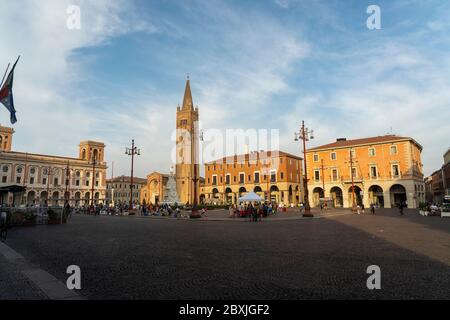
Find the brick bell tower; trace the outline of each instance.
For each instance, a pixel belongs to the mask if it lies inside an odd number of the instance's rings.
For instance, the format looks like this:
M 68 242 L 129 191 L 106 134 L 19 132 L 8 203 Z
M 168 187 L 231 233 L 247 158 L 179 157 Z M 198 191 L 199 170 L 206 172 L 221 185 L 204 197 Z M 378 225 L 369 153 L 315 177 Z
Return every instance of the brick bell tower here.
M 198 156 L 198 125 L 199 115 L 197 106 L 194 108 L 189 78 L 188 76 L 186 83 L 182 107 L 178 106 L 176 116 L 176 159 L 175 174 L 178 197 L 182 203 L 188 203 L 192 205 L 194 202 L 194 183 L 193 181 L 195 169 L 198 177 L 200 176 Z M 197 202 L 199 198 L 199 183 L 197 180 Z

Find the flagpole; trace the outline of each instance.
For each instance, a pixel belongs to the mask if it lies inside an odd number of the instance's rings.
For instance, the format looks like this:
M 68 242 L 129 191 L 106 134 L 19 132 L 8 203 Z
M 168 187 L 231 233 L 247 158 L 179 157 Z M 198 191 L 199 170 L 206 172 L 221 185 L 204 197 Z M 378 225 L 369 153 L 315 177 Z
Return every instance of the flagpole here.
M 2 85 L 7 73 L 9 69 L 10 63 L 8 63 L 6 70 L 2 79 L 0 83 L 0 89 Z

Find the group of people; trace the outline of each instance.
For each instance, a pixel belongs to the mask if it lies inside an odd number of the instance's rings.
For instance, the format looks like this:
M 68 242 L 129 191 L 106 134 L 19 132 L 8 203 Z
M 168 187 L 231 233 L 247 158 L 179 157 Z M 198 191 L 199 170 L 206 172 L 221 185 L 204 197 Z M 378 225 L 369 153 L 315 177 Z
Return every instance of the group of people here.
M 258 203 L 247 203 L 243 204 L 238 205 L 234 204 L 229 207 L 229 218 L 244 217 L 249 217 L 252 222 L 261 221 L 262 217 L 266 217 L 269 215 L 277 213 L 278 207 L 274 204 Z

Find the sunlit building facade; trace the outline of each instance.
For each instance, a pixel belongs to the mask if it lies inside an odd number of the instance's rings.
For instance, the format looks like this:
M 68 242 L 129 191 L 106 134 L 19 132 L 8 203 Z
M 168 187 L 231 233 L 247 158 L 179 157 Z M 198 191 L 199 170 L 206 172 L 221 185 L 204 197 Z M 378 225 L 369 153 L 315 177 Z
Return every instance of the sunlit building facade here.
M 301 202 L 303 195 L 302 158 L 280 151 L 270 151 L 266 152 L 262 151 L 222 158 L 205 164 L 205 179 L 204 184 L 202 184 L 200 197 L 202 203 L 230 204 L 234 204 L 238 202 L 238 198 L 251 191 L 256 193 L 265 200 L 278 203 L 282 203 L 286 205 L 295 204 Z
M 0 198 L 0 204 L 20 206 L 43 204 L 54 205 L 63 205 L 65 201 L 69 200 L 71 205 L 88 205 L 92 203 L 104 203 L 106 187 L 106 171 L 107 167 L 104 157 L 105 146 L 102 142 L 90 141 L 82 141 L 79 145 L 79 157 L 70 157 L 58 156 L 12 151 L 12 136 L 14 132 L 11 128 L 0 126 L 0 188 L 2 192 Z M 7 190 L 23 190 L 18 193 Z
M 425 201 L 425 185 L 423 179 L 422 163 L 421 156 L 422 146 L 412 138 L 393 135 L 382 136 L 351 140 L 343 138 L 331 143 L 309 149 L 306 157 L 308 172 L 308 181 L 309 199 L 311 206 L 318 206 L 322 200 L 330 200 L 337 207 L 352 207 L 354 198 L 356 204 L 363 204 L 367 207 L 372 203 L 381 207 L 391 208 L 403 201 L 411 208 L 417 208 L 420 202 Z M 355 189 L 354 197 L 352 190 L 352 182 Z

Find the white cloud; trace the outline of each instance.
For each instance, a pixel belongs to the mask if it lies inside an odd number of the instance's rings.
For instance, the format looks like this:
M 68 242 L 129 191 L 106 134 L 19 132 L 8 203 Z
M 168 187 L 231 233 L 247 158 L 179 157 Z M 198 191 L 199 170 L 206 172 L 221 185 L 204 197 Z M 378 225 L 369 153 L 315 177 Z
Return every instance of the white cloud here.
M 156 28 L 148 22 L 138 18 L 132 3 L 120 0 L 76 1 L 57 0 L 37 1 L 8 1 L 7 10 L 0 11 L 0 26 L 2 43 L 7 45 L 0 52 L 0 61 L 4 64 L 8 61 L 13 61 L 19 53 L 22 56 L 15 73 L 14 91 L 18 122 L 14 125 L 16 132 L 13 143 L 14 150 L 61 155 L 76 156 L 79 141 L 86 139 L 98 139 L 110 144 L 108 152 L 114 149 L 112 141 L 105 141 L 105 136 L 97 130 L 103 119 L 95 116 L 95 111 L 84 100 L 90 96 L 73 99 L 71 94 L 74 83 L 86 78 L 88 70 L 85 70 L 85 59 L 73 53 L 78 49 L 105 44 L 113 37 L 131 32 L 155 32 Z M 69 30 L 66 26 L 68 5 L 79 5 L 81 12 L 81 30 Z M 3 107 L 0 113 L 3 125 L 9 125 L 6 111 Z M 111 120 L 107 115 L 102 115 Z

